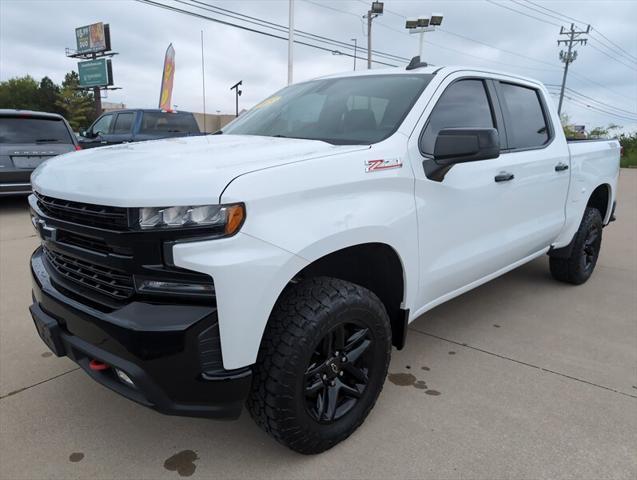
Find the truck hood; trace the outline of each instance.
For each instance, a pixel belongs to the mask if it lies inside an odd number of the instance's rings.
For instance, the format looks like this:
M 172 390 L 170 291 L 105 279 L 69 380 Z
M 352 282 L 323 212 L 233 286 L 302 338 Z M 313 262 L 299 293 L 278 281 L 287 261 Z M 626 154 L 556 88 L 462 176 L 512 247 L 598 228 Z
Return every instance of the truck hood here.
M 241 135 L 209 135 L 196 137 L 186 137 L 126 144 L 75 152 L 50 159 L 35 170 L 30 179 L 35 191 L 52 197 L 93 204 L 128 207 L 217 204 L 223 189 L 237 176 L 250 172 L 284 164 L 369 148 L 361 145 L 337 146 L 320 141 Z

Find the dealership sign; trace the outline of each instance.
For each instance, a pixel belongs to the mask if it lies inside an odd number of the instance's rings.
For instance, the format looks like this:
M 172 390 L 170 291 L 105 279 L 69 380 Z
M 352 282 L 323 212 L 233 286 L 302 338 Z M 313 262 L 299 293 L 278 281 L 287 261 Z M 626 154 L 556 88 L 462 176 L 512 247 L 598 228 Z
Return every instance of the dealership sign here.
M 80 87 L 99 87 L 113 85 L 111 61 L 104 58 L 94 60 L 86 61 L 78 63 L 78 70 L 80 82 Z
M 77 53 L 81 54 L 86 53 L 95 53 L 110 50 L 110 33 L 109 24 L 97 23 L 77 28 L 75 29 L 76 37 Z

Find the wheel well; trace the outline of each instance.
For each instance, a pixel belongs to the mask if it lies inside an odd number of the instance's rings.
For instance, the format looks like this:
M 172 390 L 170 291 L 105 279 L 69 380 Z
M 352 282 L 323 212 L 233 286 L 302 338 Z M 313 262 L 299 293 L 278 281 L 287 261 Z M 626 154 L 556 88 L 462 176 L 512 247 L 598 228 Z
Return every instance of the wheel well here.
M 603 220 L 605 220 L 607 214 L 610 201 L 610 186 L 607 184 L 602 184 L 595 189 L 591 195 L 587 204 L 587 207 L 597 208 L 601 215 Z
M 329 276 L 357 284 L 370 290 L 376 294 L 384 305 L 391 321 L 392 335 L 392 343 L 400 350 L 404 345 L 407 320 L 407 312 L 401 308 L 404 292 L 404 280 L 402 264 L 395 250 L 386 244 L 378 243 L 368 243 L 345 248 L 331 253 L 315 261 L 303 269 L 295 278 L 300 279 L 318 276 Z

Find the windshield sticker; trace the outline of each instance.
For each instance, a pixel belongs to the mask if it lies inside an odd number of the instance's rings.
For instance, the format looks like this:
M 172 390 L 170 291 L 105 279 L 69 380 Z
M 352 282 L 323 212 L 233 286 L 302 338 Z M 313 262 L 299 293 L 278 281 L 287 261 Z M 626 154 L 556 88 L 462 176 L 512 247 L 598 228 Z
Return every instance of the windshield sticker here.
M 398 157 L 393 159 L 389 159 L 367 160 L 365 162 L 366 168 L 366 172 L 373 172 L 390 169 L 402 168 L 402 162 Z
M 277 102 L 281 99 L 281 96 L 274 96 L 265 100 L 259 104 L 254 107 L 256 109 L 263 108 L 271 105 Z

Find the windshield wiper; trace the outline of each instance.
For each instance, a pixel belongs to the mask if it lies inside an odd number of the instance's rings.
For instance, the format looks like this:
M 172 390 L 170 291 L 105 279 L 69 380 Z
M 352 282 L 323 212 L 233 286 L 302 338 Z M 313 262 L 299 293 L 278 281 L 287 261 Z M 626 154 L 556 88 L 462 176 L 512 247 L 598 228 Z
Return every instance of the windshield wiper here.
M 35 143 L 58 143 L 61 141 L 58 139 L 49 139 L 46 138 L 42 139 L 37 139 L 36 138 Z

